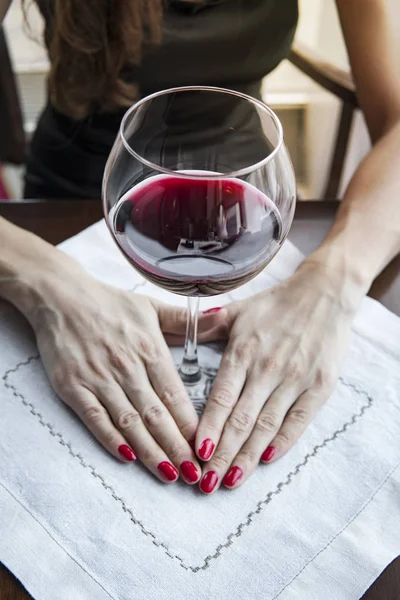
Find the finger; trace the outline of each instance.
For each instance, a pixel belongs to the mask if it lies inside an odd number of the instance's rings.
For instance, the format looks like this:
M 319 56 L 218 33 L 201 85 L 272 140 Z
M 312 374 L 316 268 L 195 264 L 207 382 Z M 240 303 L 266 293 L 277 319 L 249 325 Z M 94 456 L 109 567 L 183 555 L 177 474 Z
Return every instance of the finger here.
M 197 339 L 199 344 L 204 343 L 215 342 L 220 341 L 224 341 L 228 338 L 229 334 L 227 327 L 223 324 L 208 330 L 198 333 L 198 337 Z M 181 335 L 177 335 L 165 333 L 164 338 L 168 346 L 184 346 L 185 342 L 185 336 Z
M 265 450 L 276 435 L 280 428 L 290 407 L 294 404 L 299 394 L 296 388 L 285 384 L 278 386 L 264 405 L 255 422 L 251 434 L 248 439 L 243 445 L 234 459 L 228 472 L 223 481 L 224 485 L 232 489 L 238 487 L 244 483 L 257 467 L 260 460 L 260 456 L 265 454 Z
M 225 423 L 237 401 L 241 392 L 246 379 L 247 367 L 244 358 L 232 346 L 228 346 L 226 351 L 222 358 L 220 367 L 213 387 L 198 428 L 196 436 L 196 446 L 197 454 L 202 460 L 206 461 L 210 459 L 220 439 Z
M 227 331 L 228 324 L 231 321 L 229 311 L 227 307 L 216 307 L 204 311 L 199 314 L 198 323 L 198 334 L 199 336 L 207 334 L 211 331 L 216 330 L 222 330 Z
M 136 460 L 136 453 L 132 448 L 129 442 L 115 426 L 110 417 L 107 411 L 94 394 L 86 388 L 81 387 L 70 395 L 66 402 L 86 426 L 105 449 L 117 458 L 126 462 L 132 462 Z
M 272 440 L 264 453 L 264 458 L 263 462 L 272 462 L 279 458 L 289 451 L 304 432 L 312 420 L 315 414 L 322 405 L 328 399 L 329 394 L 325 395 L 312 390 L 308 390 L 302 394 L 288 412 L 277 434 Z
M 218 477 L 217 486 L 221 483 L 225 475 L 224 484 L 232 487 L 243 474 L 243 466 L 238 464 L 234 459 L 242 447 L 251 435 L 266 399 L 276 386 L 278 379 L 278 374 L 274 377 L 266 374 L 262 377 L 257 369 L 253 369 L 249 376 L 241 395 L 225 424 L 222 435 L 214 454 L 207 465 L 207 470 L 203 478 L 209 470 L 216 473 Z M 259 461 L 259 455 L 255 461 L 256 466 Z M 283 411 L 282 421 L 285 413 Z
M 183 383 L 173 362 L 171 354 L 161 336 L 157 347 L 159 352 L 152 356 L 144 356 L 144 362 L 148 377 L 158 397 L 172 416 L 182 435 L 187 441 L 191 441 L 194 437 L 198 426 L 199 419 L 194 407 L 188 396 Z
M 185 335 L 187 320 L 187 309 L 183 307 L 175 307 L 152 299 L 151 301 L 157 312 L 160 326 L 160 328 L 163 332 L 172 333 L 176 335 Z
M 138 412 L 145 427 L 168 457 L 172 465 L 179 469 L 183 477 L 187 483 L 196 483 L 200 478 L 201 470 L 196 457 L 188 442 L 183 436 L 170 412 L 157 395 L 150 383 L 145 368 L 142 366 L 135 369 L 135 378 L 127 377 L 124 382 L 124 391 Z M 157 465 L 158 470 L 162 468 Z
M 161 330 L 165 333 L 177 335 L 184 337 L 186 332 L 187 322 L 187 309 L 180 307 L 174 307 L 154 301 L 152 301 L 157 311 Z M 200 333 L 216 327 L 224 322 L 227 316 L 227 310 L 222 307 L 218 307 L 199 314 L 198 325 L 198 332 Z
M 166 483 L 171 483 L 178 479 L 178 471 L 175 466 L 171 464 L 167 455 L 146 428 L 139 413 L 134 407 L 120 386 L 116 383 L 111 383 L 96 391 L 100 401 L 111 417 L 115 427 L 135 450 L 138 457 L 147 469 L 162 481 Z

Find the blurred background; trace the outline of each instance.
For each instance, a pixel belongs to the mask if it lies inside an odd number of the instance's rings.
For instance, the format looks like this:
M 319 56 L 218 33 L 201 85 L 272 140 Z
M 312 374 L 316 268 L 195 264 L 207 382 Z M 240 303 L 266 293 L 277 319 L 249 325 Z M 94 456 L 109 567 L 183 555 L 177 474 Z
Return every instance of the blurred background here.
M 290 62 L 285 60 L 263 83 L 263 98 L 278 114 L 282 121 L 286 140 L 295 167 L 300 198 L 311 199 L 334 196 L 341 197 L 344 189 L 355 168 L 369 148 L 369 140 L 363 118 L 358 110 L 343 119 L 342 128 L 339 127 L 343 108 L 342 100 L 324 89 Z M 23 125 L 28 138 L 33 129 L 38 115 L 45 102 L 47 63 L 46 52 L 41 44 L 42 20 L 34 4 L 29 11 L 29 21 L 33 35 L 38 41 L 30 39 L 23 24 L 23 18 L 20 2 L 16 0 L 5 18 L 4 27 L 9 52 L 22 107 Z M 300 21 L 296 36 L 296 48 L 305 49 L 309 67 L 314 65 L 323 75 L 326 71 L 341 81 L 350 82 L 348 59 L 338 20 L 334 0 L 300 0 Z M 2 165 L 3 196 L 22 198 L 21 176 L 24 166 Z M 343 155 L 343 164 L 338 165 L 332 170 L 335 159 L 335 149 L 338 156 Z M 332 185 L 332 178 L 339 180 Z

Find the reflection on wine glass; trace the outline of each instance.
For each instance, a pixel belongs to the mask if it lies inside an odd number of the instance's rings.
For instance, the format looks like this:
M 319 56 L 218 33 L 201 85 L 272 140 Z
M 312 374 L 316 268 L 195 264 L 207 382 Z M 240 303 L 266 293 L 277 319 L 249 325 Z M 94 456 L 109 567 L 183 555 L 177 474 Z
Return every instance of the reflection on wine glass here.
M 159 92 L 140 101 L 126 113 L 106 166 L 103 183 L 103 199 L 106 222 L 119 248 L 134 267 L 153 283 L 175 293 L 188 296 L 188 322 L 184 357 L 179 371 L 190 395 L 195 396 L 204 385 L 203 375 L 197 359 L 197 321 L 199 297 L 228 292 L 245 283 L 263 270 L 278 251 L 287 235 L 293 218 L 295 203 L 295 179 L 290 159 L 284 144 L 280 122 L 274 113 L 263 103 L 243 94 L 218 88 L 184 87 Z

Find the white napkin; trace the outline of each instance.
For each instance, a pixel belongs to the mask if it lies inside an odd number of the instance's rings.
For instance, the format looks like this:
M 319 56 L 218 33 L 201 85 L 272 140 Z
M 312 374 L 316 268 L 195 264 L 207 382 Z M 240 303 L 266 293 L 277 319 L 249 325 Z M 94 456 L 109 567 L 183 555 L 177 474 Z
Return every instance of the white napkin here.
M 400 552 L 400 320 L 376 302 L 366 299 L 355 323 L 341 379 L 333 395 L 292 451 L 273 465 L 259 467 L 251 479 L 235 493 L 223 490 L 208 498 L 182 483 L 164 487 L 137 464 L 123 465 L 108 455 L 53 393 L 45 377 L 30 330 L 22 318 L 8 305 L 0 303 L 0 558 L 37 600 L 173 600 L 247 599 L 280 600 L 358 600 L 387 564 Z M 63 244 L 62 249 L 79 260 L 95 276 L 114 285 L 151 294 L 168 302 L 185 302 L 147 283 L 121 257 L 102 222 Z M 263 274 L 222 301 L 255 293 L 290 275 L 303 256 L 288 242 Z M 201 360 L 218 361 L 214 348 L 201 348 Z M 216 304 L 216 298 L 203 301 L 203 309 Z

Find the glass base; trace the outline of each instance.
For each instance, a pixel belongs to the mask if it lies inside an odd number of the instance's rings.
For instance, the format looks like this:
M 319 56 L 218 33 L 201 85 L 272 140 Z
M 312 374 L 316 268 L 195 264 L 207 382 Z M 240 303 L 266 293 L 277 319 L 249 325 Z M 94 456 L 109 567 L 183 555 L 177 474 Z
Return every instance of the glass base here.
M 217 369 L 203 367 L 200 371 L 199 375 L 195 381 L 190 382 L 186 377 L 181 377 L 188 395 L 192 402 L 198 415 L 201 416 L 203 412 L 215 380 Z

